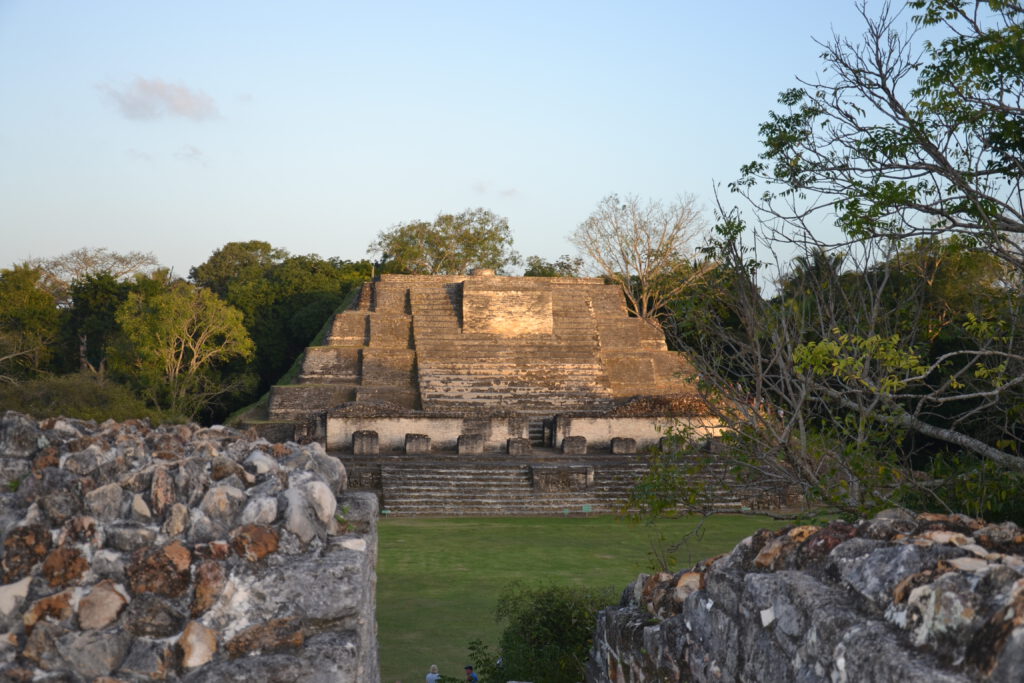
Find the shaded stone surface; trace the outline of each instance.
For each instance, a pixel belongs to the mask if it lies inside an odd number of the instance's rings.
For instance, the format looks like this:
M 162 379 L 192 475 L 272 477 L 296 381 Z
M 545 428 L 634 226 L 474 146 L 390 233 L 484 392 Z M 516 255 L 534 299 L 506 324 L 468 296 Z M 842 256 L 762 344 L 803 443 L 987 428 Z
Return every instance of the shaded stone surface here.
M 49 420 L 45 429 L 30 419 L 8 418 L 0 421 L 0 439 L 21 443 L 33 470 L 15 491 L 0 491 L 0 534 L 3 544 L 0 590 L 0 680 L 99 681 L 188 680 L 372 681 L 378 678 L 374 615 L 377 499 L 371 494 L 345 493 L 348 477 L 343 464 L 316 444 L 272 444 L 237 430 L 180 425 L 156 428 L 143 421 L 93 423 L 74 420 Z M 340 504 L 347 513 L 344 527 L 334 518 Z M 4 436 L 4 424 L 21 432 Z M 21 457 L 0 452 L 0 460 Z
M 88 563 L 83 556 L 81 551 L 76 548 L 61 547 L 50 552 L 42 564 L 41 572 L 52 587 L 62 587 L 71 583 L 77 582 L 88 567 Z
M 79 601 L 78 610 L 79 627 L 84 630 L 101 629 L 114 622 L 127 602 L 126 598 L 111 580 L 104 580 L 97 584 Z
M 137 550 L 127 570 L 130 587 L 133 593 L 151 593 L 173 597 L 180 595 L 186 590 L 190 582 L 189 565 L 190 553 L 178 541 L 163 547 Z
M 4 571 L 4 583 L 10 583 L 29 574 L 34 565 L 42 561 L 49 551 L 51 544 L 50 534 L 46 528 L 37 524 L 31 524 L 17 528 L 10 532 L 4 540 L 4 553 L 2 564 Z
M 805 526 L 775 531 L 762 530 L 738 544 L 731 552 L 675 574 L 642 575 L 624 592 L 620 607 L 602 610 L 587 673 L 587 681 L 717 681 L 722 680 L 793 681 L 1015 681 L 1024 679 L 1024 561 L 1015 524 L 996 532 L 981 522 L 957 515 L 916 515 L 903 511 L 888 511 L 856 525 L 837 521 L 821 527 Z

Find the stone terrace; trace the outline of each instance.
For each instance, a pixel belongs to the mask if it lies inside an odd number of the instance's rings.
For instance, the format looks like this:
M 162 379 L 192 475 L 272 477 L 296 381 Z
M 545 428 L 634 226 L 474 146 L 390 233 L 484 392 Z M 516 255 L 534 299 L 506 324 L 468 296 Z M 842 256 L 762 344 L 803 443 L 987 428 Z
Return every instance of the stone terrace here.
M 345 403 L 384 402 L 392 406 L 438 414 L 488 410 L 550 416 L 561 412 L 606 410 L 632 396 L 677 394 L 689 389 L 677 376 L 689 367 L 681 355 L 668 351 L 660 331 L 627 314 L 620 288 L 597 279 L 501 277 L 486 271 L 474 276 L 383 275 L 379 280 L 364 285 L 355 307 L 336 316 L 326 345 L 308 348 L 298 384 L 273 387 L 269 412 L 270 420 L 297 422 Z

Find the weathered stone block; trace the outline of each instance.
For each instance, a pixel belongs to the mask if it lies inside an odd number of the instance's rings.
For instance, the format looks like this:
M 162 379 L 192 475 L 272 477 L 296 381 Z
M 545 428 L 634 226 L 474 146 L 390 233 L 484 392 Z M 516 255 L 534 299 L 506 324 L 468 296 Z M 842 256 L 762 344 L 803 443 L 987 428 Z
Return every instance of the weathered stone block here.
M 483 453 L 484 449 L 484 436 L 477 434 L 463 434 L 458 437 L 458 451 L 459 455 L 479 455 Z
M 562 442 L 562 454 L 579 455 L 585 455 L 587 452 L 587 438 L 580 436 L 570 436 L 564 438 Z
M 378 432 L 371 430 L 360 430 L 354 432 L 352 436 L 352 446 L 354 455 L 379 455 L 379 443 Z
M 507 450 L 509 455 L 519 456 L 532 454 L 532 447 L 530 441 L 525 438 L 510 438 L 507 442 Z
M 636 440 L 632 438 L 616 437 L 611 440 L 611 450 L 612 454 L 619 455 L 633 454 L 637 453 Z
M 431 439 L 428 435 L 422 434 L 406 434 L 405 441 L 405 454 L 425 454 L 431 452 Z

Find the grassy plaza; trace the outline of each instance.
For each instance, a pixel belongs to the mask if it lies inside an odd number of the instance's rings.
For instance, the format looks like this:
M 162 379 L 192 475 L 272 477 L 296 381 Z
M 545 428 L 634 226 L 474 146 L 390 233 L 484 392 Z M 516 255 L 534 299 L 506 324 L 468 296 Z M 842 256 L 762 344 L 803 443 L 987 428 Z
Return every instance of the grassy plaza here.
M 659 521 L 654 527 L 610 516 L 584 517 L 449 518 L 393 518 L 380 521 L 380 556 L 378 570 L 377 605 L 382 681 L 410 683 L 422 680 L 431 664 L 437 664 L 442 674 L 461 677 L 469 642 L 477 638 L 496 646 L 500 628 L 493 615 L 498 592 L 510 582 L 576 584 L 623 589 L 640 573 L 652 571 L 653 548 L 662 548 L 694 529 L 700 518 L 690 517 Z M 727 551 L 758 528 L 781 524 L 758 516 L 718 515 L 705 522 L 703 534 L 675 552 L 674 569 L 690 565 L 698 560 Z

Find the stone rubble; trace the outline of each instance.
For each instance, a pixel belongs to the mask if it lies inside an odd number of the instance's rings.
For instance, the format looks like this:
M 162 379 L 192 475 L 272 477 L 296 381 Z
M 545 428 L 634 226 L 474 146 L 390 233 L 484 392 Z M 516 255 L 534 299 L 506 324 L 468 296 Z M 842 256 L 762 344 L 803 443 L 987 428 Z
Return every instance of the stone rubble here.
M 821 526 L 799 526 L 777 531 L 763 530 L 739 543 L 731 552 L 674 574 L 641 575 L 624 593 L 620 606 L 601 611 L 586 681 L 628 683 L 643 681 L 930 681 L 1024 681 L 1024 532 L 1013 523 L 991 524 L 961 515 L 915 514 L 902 510 L 891 510 L 855 524 L 837 521 Z
M 144 421 L 97 423 L 56 417 L 40 421 L 9 411 L 0 420 L 0 608 L 0 681 L 133 681 L 146 680 L 375 681 L 378 674 L 374 610 L 377 501 L 372 494 L 346 492 L 346 468 L 318 444 L 272 444 L 250 432 L 193 425 L 152 426 Z

